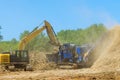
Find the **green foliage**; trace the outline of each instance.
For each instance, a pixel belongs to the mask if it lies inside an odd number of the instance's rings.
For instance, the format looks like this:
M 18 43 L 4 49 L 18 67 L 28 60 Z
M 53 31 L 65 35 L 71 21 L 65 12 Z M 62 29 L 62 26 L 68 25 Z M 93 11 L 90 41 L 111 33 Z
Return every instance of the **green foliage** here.
M 1 41 L 0 44 L 0 52 L 4 52 L 12 50 L 17 50 L 18 48 L 18 41 L 14 38 L 10 41 Z
M 25 30 L 24 32 L 20 34 L 20 40 L 31 32 L 27 31 L 29 30 Z
M 102 24 L 100 24 L 96 25 L 98 24 L 94 24 L 89 27 L 85 29 L 70 30 L 60 30 L 62 31 L 58 32 L 58 36 L 59 40 L 63 43 L 73 43 L 81 45 L 82 44 L 92 43 L 96 41 L 99 37 L 107 31 L 106 27 Z
M 1 31 L 0 33 L 0 42 L 3 38 L 2 34 L 1 36 Z M 0 31 L 2 29 L 1 25 L 0 27 Z
M 103 24 L 94 24 L 89 27 L 85 29 L 69 30 L 61 30 L 61 31 L 57 33 L 58 38 L 61 43 L 74 43 L 80 45 L 89 43 L 93 43 L 108 30 L 106 28 Z M 53 47 L 49 42 L 50 40 L 47 35 L 46 35 L 43 33 L 40 34 L 29 42 L 26 46 L 25 49 L 29 50 L 30 51 L 51 51 Z M 19 41 L 18 41 L 14 38 L 10 41 L 4 41 L 0 42 L 0 49 L 1 53 L 3 51 L 16 50 L 18 49 L 18 45 Z M 20 40 L 25 36 L 29 34 L 30 32 L 26 30 L 24 32 L 20 34 Z
M 53 48 L 52 47 L 48 42 L 49 42 L 49 38 L 46 36 L 44 35 L 46 34 L 42 33 L 36 37 L 29 42 L 26 46 L 26 49 L 32 51 L 37 51 L 35 50 L 40 51 L 49 51 Z

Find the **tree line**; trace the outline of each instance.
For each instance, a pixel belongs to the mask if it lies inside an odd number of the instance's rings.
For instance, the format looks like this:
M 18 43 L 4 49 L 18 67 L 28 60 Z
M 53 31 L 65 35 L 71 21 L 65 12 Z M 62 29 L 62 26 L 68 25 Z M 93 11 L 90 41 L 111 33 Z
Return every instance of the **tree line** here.
M 73 43 L 79 45 L 80 45 L 86 44 L 93 43 L 108 30 L 107 29 L 103 24 L 94 24 L 84 29 L 78 28 L 80 29 L 72 30 L 62 30 L 57 33 L 58 40 L 62 43 Z M 26 46 L 25 49 L 28 49 L 30 51 L 51 51 L 53 47 L 49 42 L 49 38 L 48 37 L 45 33 L 42 33 L 40 34 L 29 42 Z M 20 38 L 18 42 L 14 37 L 11 41 L 0 41 L 0 52 L 13 50 L 17 50 L 18 48 L 19 43 L 21 39 L 25 36 L 30 33 L 28 30 L 25 30 L 24 32 L 20 34 Z

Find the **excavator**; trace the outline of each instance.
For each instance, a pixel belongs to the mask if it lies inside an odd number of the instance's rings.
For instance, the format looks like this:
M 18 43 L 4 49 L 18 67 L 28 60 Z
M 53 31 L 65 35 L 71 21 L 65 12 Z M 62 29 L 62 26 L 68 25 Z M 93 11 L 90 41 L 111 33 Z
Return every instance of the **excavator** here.
M 60 43 L 57 39 L 56 35 L 50 23 L 45 20 L 44 23 L 44 24 L 40 29 L 39 27 L 35 28 L 32 32 L 27 35 L 20 41 L 19 45 L 18 50 L 8 52 L 4 52 L 0 53 L 0 64 L 3 64 L 5 68 L 6 69 L 10 70 L 21 69 L 25 69 L 23 70 L 28 71 L 32 70 L 32 66 L 30 64 L 30 59 L 29 55 L 28 50 L 25 50 L 25 46 L 33 39 L 43 31 L 46 30 L 47 33 L 49 38 L 50 38 L 50 42 L 52 45 L 59 46 L 60 44 Z

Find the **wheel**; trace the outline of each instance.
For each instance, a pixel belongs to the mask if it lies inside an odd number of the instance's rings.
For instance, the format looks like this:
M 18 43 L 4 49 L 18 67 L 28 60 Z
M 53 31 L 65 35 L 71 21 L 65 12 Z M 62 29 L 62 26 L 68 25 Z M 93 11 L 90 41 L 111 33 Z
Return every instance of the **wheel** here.
M 33 71 L 33 69 L 31 65 L 29 64 L 28 66 L 27 64 L 24 70 L 27 71 Z
M 8 69 L 11 71 L 15 71 L 15 66 L 13 64 L 12 66 L 8 66 Z

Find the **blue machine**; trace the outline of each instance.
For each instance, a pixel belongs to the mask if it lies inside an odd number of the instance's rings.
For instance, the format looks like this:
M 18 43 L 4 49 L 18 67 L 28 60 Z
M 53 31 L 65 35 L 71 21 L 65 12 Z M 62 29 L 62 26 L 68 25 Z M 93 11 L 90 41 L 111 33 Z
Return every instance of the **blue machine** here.
M 87 45 L 78 46 L 74 44 L 67 43 L 62 45 L 59 47 L 58 57 L 57 62 L 58 66 L 69 65 L 75 67 L 73 68 L 78 68 L 87 67 L 91 66 L 90 59 L 90 55 L 89 55 L 85 56 L 86 53 L 90 53 L 89 54 L 91 53 L 91 46 Z
M 59 58 L 60 60 L 59 61 L 60 63 L 65 62 L 75 63 L 79 63 L 83 61 L 83 54 L 81 49 L 80 46 L 76 46 L 75 44 L 71 44 L 67 43 L 68 44 L 62 44 L 64 45 L 60 46 L 59 51 Z

